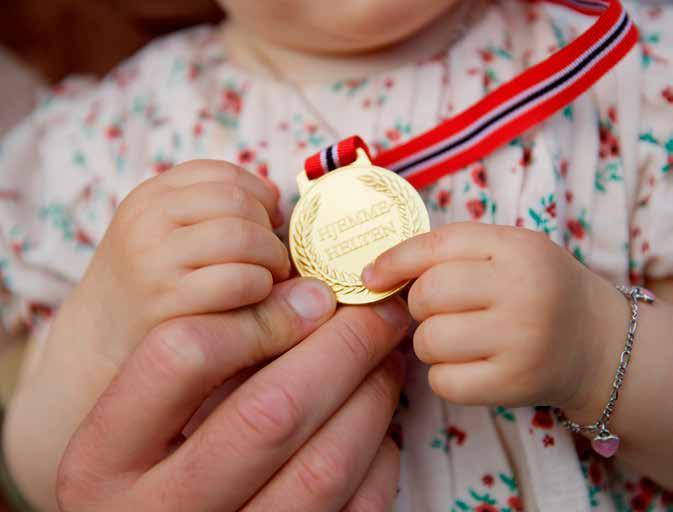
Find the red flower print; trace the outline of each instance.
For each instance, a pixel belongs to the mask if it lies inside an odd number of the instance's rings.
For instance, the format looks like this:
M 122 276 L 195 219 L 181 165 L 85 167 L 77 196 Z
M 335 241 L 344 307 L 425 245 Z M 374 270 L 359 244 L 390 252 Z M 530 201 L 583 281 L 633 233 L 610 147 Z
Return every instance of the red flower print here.
M 471 177 L 475 184 L 481 188 L 485 188 L 487 185 L 487 174 L 484 165 L 478 163 L 473 169 L 471 173 Z
M 472 199 L 467 202 L 466 206 L 471 215 L 474 220 L 478 220 L 484 215 L 485 211 L 485 207 L 484 202 L 480 199 Z
M 241 110 L 242 102 L 241 96 L 235 91 L 229 89 L 224 91 L 223 96 L 223 104 L 226 110 L 228 110 L 236 114 L 239 114 Z
M 391 78 L 386 78 L 384 81 L 384 86 L 386 89 L 390 89 L 394 87 L 394 80 Z
M 483 49 L 478 51 L 483 61 L 488 63 L 489 62 L 493 61 L 494 57 L 494 55 L 492 51 L 488 49 Z
M 546 208 L 546 212 L 553 218 L 556 218 L 556 202 L 551 202 Z
M 483 78 L 483 84 L 484 88 L 488 90 L 492 84 L 493 81 L 492 76 L 489 72 L 485 72 Z
M 251 163 L 255 158 L 255 152 L 252 150 L 248 149 L 244 149 L 239 152 L 238 158 L 239 162 L 239 163 L 244 164 Z
M 532 425 L 537 428 L 544 429 L 551 429 L 554 425 L 554 419 L 550 407 L 535 407 L 536 411 L 532 419 Z
M 168 170 L 173 167 L 173 163 L 169 161 L 157 161 L 154 165 L 154 169 L 153 169 L 156 174 L 160 174 Z
M 399 130 L 395 128 L 386 131 L 385 134 L 386 136 L 389 140 L 394 142 L 400 139 L 401 135 Z
M 539 13 L 535 10 L 531 9 L 529 9 L 526 15 L 527 21 L 530 25 L 531 24 L 537 21 L 539 17 Z
M 615 106 L 611 106 L 608 110 L 608 118 L 612 123 L 616 123 L 618 119 L 617 111 Z
M 84 231 L 82 229 L 78 228 L 76 231 L 75 236 L 76 241 L 81 245 L 88 246 L 86 247 L 90 247 L 94 246 L 92 238 Z
M 466 438 L 466 433 L 462 430 L 454 426 L 450 426 L 447 431 L 449 438 L 455 438 L 457 444 L 462 445 Z
M 318 131 L 318 126 L 315 124 L 311 123 L 307 123 L 305 127 L 308 134 L 313 134 Z
M 645 253 L 649 252 L 650 248 L 650 246 L 649 242 L 645 241 L 646 242 L 643 242 L 641 249 L 643 253 Z
M 662 91 L 662 97 L 668 102 L 672 104 L 673 104 L 673 87 L 669 86 L 663 90 Z
M 630 493 L 635 491 L 635 486 L 632 482 L 628 481 L 626 481 L 624 485 L 625 490 Z
M 481 504 L 479 505 L 473 509 L 474 511 L 475 512 L 498 512 L 497 508 L 491 505 L 487 504 Z
M 645 512 L 648 508 L 652 500 L 652 496 L 644 493 L 633 496 L 630 503 L 632 508 L 633 512 Z
M 580 221 L 576 219 L 568 219 L 567 224 L 568 231 L 570 232 L 573 237 L 579 240 L 583 239 L 585 235 L 585 231 L 584 227 Z
M 555 444 L 555 440 L 554 437 L 549 435 L 545 435 L 543 439 L 543 445 L 545 448 L 556 445 Z
M 569 165 L 568 161 L 566 159 L 562 159 L 559 164 L 559 170 L 560 174 L 563 178 L 567 177 Z
M 285 121 L 283 121 L 278 124 L 278 129 L 281 131 L 288 131 L 290 127 L 289 123 Z
M 37 303 L 32 303 L 32 302 L 28 304 L 28 308 L 31 315 L 32 316 L 51 317 L 53 314 L 53 308 L 45 304 Z
M 508 500 L 508 505 L 513 511 L 517 512 L 521 512 L 525 509 L 523 509 L 523 504 L 521 500 L 518 496 L 511 496 Z
M 122 132 L 119 126 L 117 125 L 111 125 L 107 128 L 106 133 L 106 137 L 111 140 L 114 139 L 121 137 Z
M 196 138 L 200 137 L 202 135 L 203 131 L 203 127 L 201 123 L 196 123 L 193 128 L 193 136 Z
M 636 285 L 641 283 L 642 281 L 642 276 L 639 272 L 634 269 L 631 269 L 629 273 L 629 280 L 632 285 Z
M 482 477 L 482 481 L 484 485 L 488 487 L 492 487 L 494 483 L 494 478 L 491 474 L 487 474 Z
M 612 134 L 607 126 L 601 126 L 599 129 L 599 134 L 601 143 L 601 147 L 599 151 L 599 155 L 601 159 L 605 159 L 611 156 L 619 156 L 620 152 L 620 146 L 618 141 L 616 137 Z
M 524 221 L 523 217 L 519 217 L 516 219 L 515 226 L 518 227 L 524 227 L 524 225 L 525 221 Z
M 200 67 L 195 64 L 191 63 L 189 66 L 188 76 L 189 80 L 193 80 L 196 79 L 199 75 L 201 70 Z
M 256 173 L 259 175 L 263 177 L 268 177 L 268 165 L 265 163 L 261 163 L 257 166 Z
M 593 461 L 590 465 L 588 470 L 590 479 L 594 486 L 600 486 L 603 480 L 601 465 L 597 461 Z
M 524 147 L 523 149 L 523 153 L 522 157 L 520 161 L 520 165 L 525 168 L 529 167 L 531 165 L 532 161 L 532 148 L 528 147 Z
M 451 202 L 451 200 L 452 196 L 450 191 L 446 190 L 440 190 L 437 196 L 438 205 L 442 208 L 446 208 Z
M 568 204 L 570 204 L 573 202 L 574 196 L 573 192 L 569 190 L 568 189 L 565 193 L 565 197 Z
M 18 201 L 20 196 L 19 190 L 15 189 L 0 189 L 0 200 Z

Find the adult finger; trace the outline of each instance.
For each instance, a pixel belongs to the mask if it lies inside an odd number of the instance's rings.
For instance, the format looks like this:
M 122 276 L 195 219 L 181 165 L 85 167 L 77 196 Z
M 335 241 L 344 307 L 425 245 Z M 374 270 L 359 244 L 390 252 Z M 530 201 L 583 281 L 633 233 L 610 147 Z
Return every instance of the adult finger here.
M 271 510 L 278 512 L 289 512 L 300 510 L 340 511 L 355 492 L 364 478 L 385 436 L 398 402 L 403 376 L 402 366 L 405 356 L 395 351 L 381 368 L 372 373 L 348 401 L 328 422 L 281 470 L 243 510 L 247 512 L 263 512 Z
M 162 250 L 173 257 L 178 265 L 184 268 L 198 268 L 208 265 L 226 263 L 246 263 L 260 265 L 270 270 L 276 280 L 283 280 L 289 276 L 290 262 L 287 249 L 280 239 L 271 231 L 249 220 L 229 217 L 211 220 L 173 230 L 167 237 Z
M 399 450 L 391 438 L 386 438 L 380 448 L 364 481 L 356 493 L 343 510 L 343 512 L 388 512 L 392 510 L 397 494 L 400 470 L 400 457 Z
M 262 369 L 227 398 L 179 449 L 145 476 L 143 484 L 150 493 L 163 493 L 171 502 L 198 510 L 236 510 L 246 503 L 335 412 L 404 336 L 410 321 L 404 304 L 397 298 L 373 307 L 345 307 L 338 310 L 335 316 L 300 344 Z M 164 481 L 182 481 L 187 473 L 191 476 L 189 485 L 165 489 Z
M 171 442 L 210 392 L 221 383 L 243 369 L 254 366 L 288 350 L 332 315 L 335 309 L 335 300 L 331 290 L 322 283 L 311 279 L 297 279 L 276 285 L 270 297 L 259 305 L 222 314 L 179 318 L 163 324 L 152 331 L 125 364 L 82 425 L 63 459 L 75 462 L 85 474 L 117 474 L 144 471 L 166 455 L 171 448 Z
M 475 312 L 457 313 L 432 316 L 419 325 L 414 334 L 414 350 L 419 359 L 427 364 L 450 363 L 463 363 L 486 359 L 497 353 L 501 338 L 498 334 L 502 327 L 495 315 L 483 311 Z
M 487 308 L 492 305 L 496 293 L 494 289 L 497 282 L 494 265 L 489 260 L 458 260 L 439 264 L 425 271 L 412 286 L 409 292 L 408 299 L 410 311 L 415 320 L 421 322 L 435 314 L 462 312 Z
M 271 228 L 269 214 L 259 199 L 243 188 L 234 184 L 225 182 L 202 182 L 175 189 L 161 196 L 159 208 L 162 214 L 171 219 L 178 225 L 188 225 L 223 217 L 235 217 L 248 219 L 266 228 Z
M 362 277 L 364 283 L 373 290 L 385 290 L 407 280 L 416 278 L 433 266 L 449 260 L 464 259 L 488 260 L 492 258 L 502 238 L 504 227 L 471 222 L 444 225 L 440 228 L 405 241 L 385 252 L 364 270 Z

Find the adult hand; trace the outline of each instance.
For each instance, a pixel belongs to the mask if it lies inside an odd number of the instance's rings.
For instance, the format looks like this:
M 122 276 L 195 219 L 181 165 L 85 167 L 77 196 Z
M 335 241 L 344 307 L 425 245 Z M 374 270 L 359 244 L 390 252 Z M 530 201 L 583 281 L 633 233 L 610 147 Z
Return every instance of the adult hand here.
M 180 318 L 164 324 L 148 335 L 101 397 L 69 444 L 60 466 L 56 496 L 63 512 L 128 510 L 159 511 L 294 511 L 389 510 L 395 496 L 399 466 L 397 450 L 385 435 L 398 398 L 403 372 L 402 356 L 393 350 L 406 332 L 410 318 L 399 298 L 371 307 L 343 307 L 336 312 L 332 293 L 318 281 L 298 279 L 279 284 L 264 303 L 224 314 Z M 175 445 L 186 423 L 211 391 L 227 379 L 276 357 L 272 362 L 253 375 L 224 400 L 185 441 Z

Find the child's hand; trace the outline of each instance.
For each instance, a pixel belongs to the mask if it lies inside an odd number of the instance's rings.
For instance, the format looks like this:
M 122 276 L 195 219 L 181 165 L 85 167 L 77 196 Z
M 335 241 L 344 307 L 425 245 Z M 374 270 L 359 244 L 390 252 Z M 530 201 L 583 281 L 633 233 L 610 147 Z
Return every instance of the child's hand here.
M 269 295 L 274 281 L 283 280 L 289 276 L 290 264 L 287 250 L 271 229 L 282 221 L 277 205 L 277 194 L 272 187 L 253 175 L 225 162 L 209 161 L 194 161 L 180 165 L 140 185 L 120 205 L 75 296 L 83 297 L 88 311 L 92 313 L 91 304 L 102 304 L 102 315 L 116 322 L 130 325 L 135 338 L 159 323 L 172 317 L 229 310 L 261 301 Z
M 590 402 L 590 392 L 602 391 L 609 382 L 595 383 L 599 362 L 605 359 L 612 365 L 619 352 L 608 343 L 609 354 L 600 354 L 607 336 L 616 336 L 616 342 L 623 343 L 627 303 L 612 286 L 577 262 L 573 257 L 542 234 L 523 229 L 470 223 L 449 225 L 407 241 L 383 254 L 363 274 L 364 281 L 371 289 L 382 290 L 408 279 L 418 278 L 411 288 L 408 299 L 411 314 L 420 324 L 414 336 L 415 351 L 420 359 L 432 366 L 429 375 L 430 385 L 437 394 L 454 404 L 517 406 L 545 404 L 578 410 Z M 625 315 L 617 319 L 601 317 L 601 311 L 621 311 Z M 617 334 L 609 332 L 611 323 Z

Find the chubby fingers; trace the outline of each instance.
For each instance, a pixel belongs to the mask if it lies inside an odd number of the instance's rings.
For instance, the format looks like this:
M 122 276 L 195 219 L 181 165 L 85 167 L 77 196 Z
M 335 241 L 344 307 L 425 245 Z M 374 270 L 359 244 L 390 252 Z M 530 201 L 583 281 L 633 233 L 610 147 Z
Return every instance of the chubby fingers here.
M 278 192 L 271 183 L 233 164 L 221 160 L 195 160 L 183 163 L 166 172 L 156 179 L 156 184 L 177 188 L 188 187 L 195 184 L 213 182 L 235 185 L 253 196 L 265 207 L 274 225 L 282 223 L 278 206 Z
M 488 260 L 492 258 L 502 239 L 501 227 L 469 222 L 447 225 L 405 241 L 385 252 L 363 271 L 362 278 L 365 285 L 371 289 L 383 291 L 392 288 L 402 282 L 416 278 L 435 265 L 451 260 Z
M 497 283 L 495 267 L 491 260 L 455 260 L 436 265 L 424 272 L 412 286 L 409 292 L 408 301 L 411 314 L 417 321 L 421 322 L 434 315 L 438 314 L 455 313 L 486 309 L 492 305 L 497 297 Z
M 273 232 L 250 220 L 228 217 L 210 220 L 176 229 L 169 234 L 162 250 L 173 257 L 175 262 L 182 268 L 199 268 L 209 265 L 227 263 L 244 263 L 257 264 L 271 271 L 276 280 L 283 280 L 289 276 L 290 268 L 289 254 L 285 246 Z

